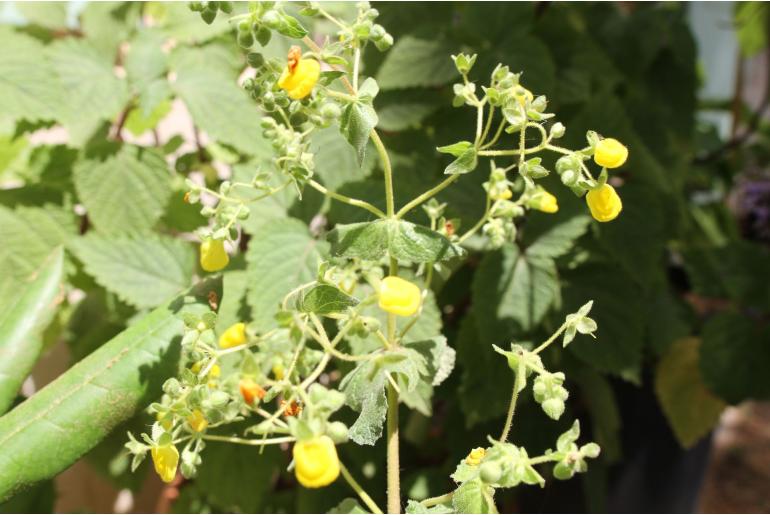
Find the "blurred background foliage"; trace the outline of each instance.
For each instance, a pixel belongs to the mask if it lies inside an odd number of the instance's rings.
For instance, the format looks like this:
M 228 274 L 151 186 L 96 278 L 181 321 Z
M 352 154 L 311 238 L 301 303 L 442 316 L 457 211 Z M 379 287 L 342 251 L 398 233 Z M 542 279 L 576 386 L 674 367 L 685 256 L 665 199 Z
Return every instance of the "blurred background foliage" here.
M 625 210 L 613 224 L 587 223 L 585 203 L 551 180 L 561 208 L 555 216 L 534 212 L 520 229 L 517 243 L 485 254 L 480 239 L 466 262 L 434 284 L 443 331 L 458 354 L 458 367 L 436 393 L 431 419 L 414 411 L 404 417 L 402 460 L 406 495 L 418 499 L 447 491 L 451 472 L 470 446 L 496 431 L 506 410 L 511 374 L 491 346 L 544 338 L 590 297 L 599 329 L 597 342 L 584 338 L 567 349 L 549 349 L 544 358 L 571 378 L 569 412 L 557 425 L 548 421 L 530 399 L 524 399 L 512 437 L 534 450 L 544 450 L 575 416 L 602 447 L 602 457 L 582 480 L 500 493 L 500 511 L 691 510 L 700 471 L 678 467 L 712 429 L 725 405 L 770 396 L 770 250 L 770 129 L 765 116 L 770 98 L 767 63 L 756 61 L 767 49 L 768 7 L 754 2 L 737 5 L 734 23 L 740 54 L 735 68 L 717 72 L 736 82 L 726 95 L 707 97 L 688 11 L 703 7 L 673 3 L 413 3 L 375 3 L 397 44 L 387 53 L 366 52 L 363 72 L 377 79 L 382 91 L 376 100 L 383 140 L 393 154 L 397 203 L 405 202 L 439 180 L 447 161 L 433 149 L 467 137 L 475 113 L 450 107 L 455 73 L 449 55 L 462 51 L 480 54 L 472 76 L 484 79 L 498 61 L 524 73 L 522 83 L 536 94 L 547 94 L 551 109 L 567 127 L 566 147 L 581 147 L 588 128 L 629 145 L 630 161 L 614 176 Z M 66 342 L 72 362 L 84 357 L 199 276 L 191 231 L 205 220 L 182 200 L 186 175 L 214 183 L 230 174 L 247 174 L 270 153 L 260 135 L 258 110 L 237 84 L 247 66 L 230 25 L 222 18 L 207 26 L 182 3 L 107 3 L 78 4 L 77 14 L 65 4 L 17 4 L 26 24 L 0 26 L 0 308 L 58 245 L 64 245 L 68 295 L 42 336 L 48 349 Z M 340 484 L 318 492 L 299 488 L 285 471 L 290 459 L 286 452 L 210 445 L 198 478 L 158 494 L 157 508 L 183 512 L 327 511 L 350 493 Z M 317 233 L 362 215 L 307 191 L 301 204 L 289 191 L 254 206 L 240 242 L 241 251 L 283 226 L 269 223 L 289 217 L 312 223 Z M 317 178 L 329 187 L 382 205 L 382 173 L 372 158 L 359 170 L 352 150 L 333 128 L 317 135 Z M 155 480 L 130 474 L 122 445 L 126 428 L 148 424 L 141 414 L 95 448 L 86 460 L 119 488 L 141 491 Z M 482 169 L 438 196 L 465 228 L 483 214 Z M 384 496 L 383 442 L 374 449 L 345 445 L 340 452 L 379 503 Z M 240 253 L 223 277 L 229 316 L 251 315 L 244 282 L 271 272 L 251 269 Z M 574 240 L 574 248 L 554 260 L 555 268 L 527 258 L 526 246 L 535 236 L 573 218 L 562 237 Z M 48 511 L 54 508 L 55 489 L 49 481 L 12 499 L 2 510 Z M 289 42 L 275 37 L 261 52 L 270 57 L 285 57 Z M 315 36 L 334 33 L 326 23 L 301 19 Z M 355 6 L 335 3 L 328 8 L 343 15 Z

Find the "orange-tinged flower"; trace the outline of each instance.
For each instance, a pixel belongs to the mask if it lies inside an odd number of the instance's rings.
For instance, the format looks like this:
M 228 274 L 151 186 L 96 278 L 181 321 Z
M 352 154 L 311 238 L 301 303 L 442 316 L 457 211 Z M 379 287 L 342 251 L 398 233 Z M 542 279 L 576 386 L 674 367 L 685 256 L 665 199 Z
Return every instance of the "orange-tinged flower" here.
M 616 218 L 622 210 L 622 202 L 619 196 L 613 187 L 606 183 L 600 187 L 589 191 L 586 196 L 587 204 L 594 219 L 600 222 L 607 222 Z
M 247 404 L 252 405 L 256 399 L 262 400 L 266 394 L 266 391 L 258 384 L 253 380 L 249 378 L 244 378 L 239 383 L 239 390 L 244 400 Z
M 408 281 L 396 276 L 388 276 L 383 279 L 380 286 L 379 297 L 379 304 L 380 308 L 387 312 L 401 316 L 410 316 L 416 313 L 419 309 L 422 298 L 421 290 L 418 286 Z
M 328 436 L 324 435 L 297 442 L 293 448 L 293 454 L 295 465 L 295 475 L 300 484 L 308 488 L 317 488 L 326 486 L 336 480 L 340 472 L 340 465 L 339 460 L 334 442 Z
M 320 76 L 320 63 L 314 59 L 302 59 L 298 47 L 291 47 L 287 64 L 278 81 L 278 86 L 286 91 L 289 97 L 296 100 L 304 98 L 310 94 L 318 80 Z

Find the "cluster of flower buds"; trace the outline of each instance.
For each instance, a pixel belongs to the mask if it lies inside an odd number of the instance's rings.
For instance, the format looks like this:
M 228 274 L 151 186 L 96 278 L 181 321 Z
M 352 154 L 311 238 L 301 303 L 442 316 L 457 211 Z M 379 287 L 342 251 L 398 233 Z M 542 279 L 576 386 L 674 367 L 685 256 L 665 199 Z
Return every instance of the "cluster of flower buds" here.
M 232 13 L 234 5 L 232 1 L 193 1 L 188 4 L 191 11 L 199 12 L 202 20 L 207 24 L 211 24 L 216 18 L 219 11 L 228 14 Z
M 343 45 L 362 48 L 366 42 L 371 41 L 379 51 L 384 51 L 390 48 L 394 42 L 392 35 L 388 33 L 384 27 L 374 22 L 379 15 L 377 9 L 371 8 L 369 2 L 364 1 L 357 4 L 357 15 L 356 20 L 340 29 L 337 33 L 339 42 Z M 319 9 L 319 2 L 311 2 L 310 10 Z

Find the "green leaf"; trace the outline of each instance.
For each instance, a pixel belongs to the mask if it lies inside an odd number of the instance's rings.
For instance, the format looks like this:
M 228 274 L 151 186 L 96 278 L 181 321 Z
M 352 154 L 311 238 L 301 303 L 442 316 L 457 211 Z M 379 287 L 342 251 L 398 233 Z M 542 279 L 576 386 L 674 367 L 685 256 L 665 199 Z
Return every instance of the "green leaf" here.
M 0 353 L 4 357 L 0 362 L 0 413 L 4 413 L 12 403 L 16 396 L 22 383 L 30 372 L 42 349 L 43 341 L 40 334 L 51 318 L 55 310 L 63 277 L 64 253 L 60 246 L 49 258 L 13 300 L 11 306 L 0 311 Z
M 408 406 L 428 416 L 432 415 L 432 399 L 435 386 L 439 385 L 447 378 L 454 368 L 456 356 L 454 349 L 448 346 L 445 337 L 441 336 L 427 340 L 417 341 L 404 344 L 404 346 L 417 352 L 424 358 L 426 373 L 421 375 L 420 381 L 414 390 L 402 389 L 400 400 Z
M 742 2 L 735 5 L 735 14 L 734 25 L 736 28 L 736 35 L 740 46 L 741 52 L 745 57 L 750 57 L 758 53 L 766 47 L 768 38 L 767 33 L 768 11 L 767 6 L 762 2 Z
M 103 160 L 92 159 L 81 163 L 75 168 L 74 179 L 79 198 L 86 208 L 89 218 L 100 232 L 108 234 L 137 233 L 151 229 L 163 214 L 172 191 L 166 160 L 156 150 L 128 145 L 123 145 L 119 151 Z
M 274 318 L 284 297 L 293 289 L 314 279 L 319 265 L 327 251 L 327 244 L 312 238 L 305 224 L 298 220 L 288 218 L 277 220 L 258 229 L 254 234 L 246 256 L 249 287 L 246 300 L 253 310 L 253 321 L 261 331 L 277 326 Z
M 458 157 L 462 156 L 466 151 L 473 148 L 473 143 L 466 141 L 462 141 L 449 145 L 438 147 L 435 149 L 441 153 L 448 154 Z
M 521 252 L 517 246 L 508 244 L 498 251 L 491 252 L 484 256 L 474 278 L 472 286 L 473 300 L 481 336 L 486 342 L 495 343 L 511 340 L 523 331 L 532 331 L 552 307 L 558 303 L 560 298 L 560 289 L 555 265 L 551 259 L 534 256 L 530 256 L 528 252 Z
M 695 338 L 685 338 L 675 342 L 663 356 L 658 364 L 655 379 L 655 390 L 664 412 L 678 440 L 683 447 L 690 448 L 716 425 L 726 404 L 710 392 L 703 382 L 699 365 L 701 341 Z
M 359 302 L 358 300 L 345 293 L 337 287 L 327 284 L 317 284 L 308 289 L 301 292 L 296 302 L 297 308 L 300 312 L 312 313 L 323 315 L 345 311 L 347 308 L 356 306 Z
M 167 54 L 163 51 L 164 37 L 156 30 L 143 30 L 131 41 L 130 48 L 125 59 L 125 66 L 128 80 L 135 91 L 142 91 L 157 79 L 162 78 L 166 72 L 168 61 Z
M 454 513 L 451 508 L 443 504 L 438 504 L 431 507 L 426 507 L 420 502 L 409 500 L 406 507 L 405 512 L 407 514 L 445 514 Z
M 444 173 L 449 175 L 469 173 L 475 169 L 478 163 L 477 152 L 476 147 L 470 147 L 461 154 L 451 163 L 445 168 Z
M 63 94 L 66 99 L 62 104 L 62 120 L 70 135 L 70 140 L 78 144 L 85 143 L 103 121 L 109 120 L 118 114 L 128 101 L 128 90 L 125 80 L 118 78 L 115 74 L 112 60 L 101 54 L 99 50 L 83 39 L 67 38 L 52 44 L 47 50 L 52 66 L 59 78 Z
M 340 132 L 355 150 L 359 166 L 361 166 L 365 158 L 366 148 L 371 132 L 376 126 L 378 122 L 378 118 L 376 112 L 370 103 L 358 102 L 353 102 L 346 106 L 343 111 L 340 120 Z
M 36 482 L 50 478 L 67 468 L 124 422 L 160 395 L 162 383 L 177 370 L 180 351 L 179 342 L 183 329 L 180 312 L 191 310 L 208 311 L 206 298 L 209 291 L 219 288 L 215 283 L 202 283 L 192 294 L 180 297 L 148 314 L 42 389 L 0 419 L 0 501 L 5 501 L 16 493 Z
M 282 35 L 295 39 L 300 39 L 307 35 L 308 31 L 293 17 L 281 12 L 278 12 L 280 19 L 280 23 L 276 29 Z
M 382 65 L 377 73 L 377 81 L 383 90 L 401 89 L 413 87 L 428 87 L 444 85 L 458 74 L 450 57 L 455 47 L 440 39 L 418 39 L 413 36 L 409 35 L 401 38 L 388 53 Z
M 452 498 L 452 504 L 456 513 L 480 514 L 491 513 L 496 512 L 488 503 L 484 496 L 483 489 L 487 488 L 492 489 L 482 483 L 479 479 L 475 479 L 463 483 L 456 489 Z
M 590 223 L 590 217 L 584 216 L 576 216 L 551 227 L 543 233 L 538 235 L 536 239 L 527 247 L 526 251 L 527 255 L 548 258 L 556 258 L 565 254 L 572 248 L 575 241 L 584 234 Z
M 168 236 L 155 235 L 131 236 L 107 236 L 90 233 L 71 244 L 75 254 L 83 263 L 86 271 L 101 285 L 125 301 L 139 308 L 155 307 L 190 285 L 192 275 L 195 270 L 195 252 L 190 244 Z
M 132 133 L 136 137 L 140 136 L 146 132 L 155 128 L 162 119 L 171 111 L 172 105 L 171 100 L 164 100 L 157 104 L 155 108 L 146 115 L 142 108 L 135 108 L 130 111 L 125 122 L 124 127 Z
M 706 386 L 717 395 L 731 404 L 736 404 L 748 398 L 770 398 L 770 376 L 766 373 L 770 366 L 770 348 L 767 344 L 770 337 L 770 329 L 761 326 L 743 314 L 731 311 L 717 315 L 707 322 L 702 331 L 702 343 L 700 349 L 700 366 Z
M 19 282 L 27 278 L 38 270 L 56 247 L 66 244 L 77 233 L 74 216 L 62 208 L 52 205 L 46 205 L 42 207 L 18 207 L 14 211 L 0 205 L 0 268 L 3 272 L 0 276 L 0 308 L 4 307 L 10 299 L 9 295 L 19 288 Z
M 0 127 L 7 124 L 12 124 L 21 119 L 32 121 L 57 119 L 62 109 L 63 100 L 58 80 L 45 56 L 43 45 L 33 38 L 14 32 L 9 26 L 0 27 L 0 39 L 3 43 L 3 50 L 0 54 L 0 110 Z
M 371 512 L 365 510 L 356 499 L 350 498 L 346 498 L 337 505 L 336 507 L 326 513 L 333 514 L 366 514 Z
M 15 5 L 19 10 L 28 23 L 50 29 L 62 29 L 67 27 L 67 4 L 59 2 L 15 2 Z
M 331 251 L 334 256 L 351 258 L 356 257 L 367 260 L 380 260 L 386 252 L 392 257 L 404 261 L 415 263 L 437 262 L 464 255 L 464 250 L 451 242 L 444 236 L 425 227 L 401 220 L 378 220 L 376 221 L 342 225 L 338 225 L 329 233 L 328 238 L 331 244 Z
M 179 63 L 177 71 L 177 80 L 173 83 L 173 88 L 186 105 L 196 125 L 210 136 L 213 140 L 229 144 L 244 153 L 256 155 L 271 153 L 269 145 L 264 141 L 259 123 L 260 117 L 257 107 L 242 89 L 237 86 L 235 79 L 220 73 L 214 73 L 196 63 L 190 62 Z
M 314 131 L 312 137 L 312 147 L 315 152 L 315 173 L 321 177 L 323 184 L 332 191 L 337 191 L 343 184 L 363 179 L 369 175 L 373 167 L 373 160 L 367 158 L 360 167 L 357 156 L 355 151 L 334 127 Z
M 413 392 L 418 385 L 421 376 L 427 374 L 425 361 L 421 354 L 412 349 L 402 348 L 382 354 L 362 362 L 352 371 L 345 376 L 340 384 L 340 390 L 346 394 L 346 403 L 360 414 L 356 421 L 350 428 L 349 434 L 351 439 L 360 445 L 373 445 L 381 437 L 387 409 L 387 402 L 385 388 L 389 382 L 388 374 L 395 380 L 402 378 L 403 392 Z

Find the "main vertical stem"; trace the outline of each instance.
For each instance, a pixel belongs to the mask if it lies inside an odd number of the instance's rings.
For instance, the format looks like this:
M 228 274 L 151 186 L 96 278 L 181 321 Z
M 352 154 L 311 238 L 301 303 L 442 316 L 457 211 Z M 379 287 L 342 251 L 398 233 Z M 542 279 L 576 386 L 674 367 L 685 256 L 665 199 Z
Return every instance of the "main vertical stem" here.
M 398 393 L 390 382 L 387 387 L 387 485 L 387 512 L 398 515 L 401 511 L 400 486 L 399 443 L 399 402 Z M 371 139 L 377 149 L 383 167 L 385 182 L 386 206 L 386 213 L 389 218 L 395 218 L 395 208 L 392 171 L 390 160 L 386 150 L 376 130 L 371 130 Z M 387 322 L 387 338 L 391 348 L 395 348 L 397 344 L 396 333 L 396 318 L 394 314 L 389 314 Z M 389 270 L 389 275 L 398 276 L 398 261 L 391 256 Z

